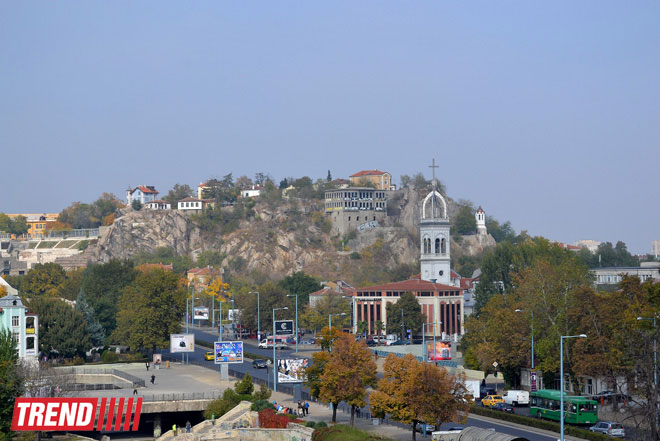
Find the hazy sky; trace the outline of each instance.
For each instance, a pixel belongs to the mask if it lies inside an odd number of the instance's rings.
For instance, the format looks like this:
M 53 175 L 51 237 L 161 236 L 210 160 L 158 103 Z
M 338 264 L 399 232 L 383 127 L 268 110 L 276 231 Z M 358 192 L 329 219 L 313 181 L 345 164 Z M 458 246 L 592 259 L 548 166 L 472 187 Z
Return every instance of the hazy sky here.
M 73 201 L 91 202 L 105 191 L 123 197 L 128 185 L 155 185 L 164 195 L 176 182 L 194 186 L 209 177 L 267 172 L 278 180 L 287 176 L 340 177 L 371 167 L 390 171 L 398 184 L 400 174 L 426 173 L 432 157 L 441 164 L 439 175 L 452 199 L 468 198 L 499 220 L 510 220 L 516 229 L 570 243 L 578 239 L 625 240 L 632 252 L 649 252 L 651 239 L 660 239 L 659 167 L 660 159 L 660 2 L 654 1 L 416 1 L 265 1 L 259 2 L 183 1 L 41 2 L 6 1 L 0 4 L 0 212 L 57 212 Z

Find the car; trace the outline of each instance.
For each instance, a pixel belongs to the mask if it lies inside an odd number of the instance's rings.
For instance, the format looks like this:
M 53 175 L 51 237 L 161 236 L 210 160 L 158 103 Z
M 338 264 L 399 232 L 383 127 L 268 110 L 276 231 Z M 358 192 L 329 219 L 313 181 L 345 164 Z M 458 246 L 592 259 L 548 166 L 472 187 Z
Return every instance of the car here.
M 515 411 L 514 407 L 506 403 L 496 403 L 490 406 L 490 408 L 494 410 L 500 411 L 508 413 L 515 413 Z
M 423 344 L 423 339 L 421 338 L 413 338 L 412 340 L 412 344 L 416 345 L 419 344 L 419 345 Z
M 592 432 L 602 433 L 612 437 L 616 437 L 625 438 L 625 430 L 622 424 L 617 422 L 607 421 L 602 421 L 591 427 L 588 429 Z
M 455 426 L 451 426 L 446 429 L 448 431 L 462 431 L 467 426 L 457 425 L 453 425 Z
M 497 403 L 504 403 L 504 400 L 501 395 L 487 395 L 486 397 L 481 400 L 481 402 L 482 406 L 486 407 L 490 407 Z
M 258 369 L 263 369 L 267 368 L 267 364 L 266 360 L 262 359 L 256 359 L 252 361 L 253 368 Z
M 304 339 L 299 342 L 300 345 L 309 345 L 314 344 L 314 340 L 312 339 Z
M 216 360 L 215 359 L 215 355 L 213 351 L 206 351 L 204 355 L 205 360 L 210 361 Z
M 366 340 L 366 345 L 369 347 L 373 347 L 378 345 L 378 344 L 375 340 L 371 339 L 367 339 L 369 340 Z
M 422 433 L 429 433 L 436 431 L 436 426 L 432 424 L 418 423 L 416 426 L 416 431 Z
M 410 345 L 410 341 L 408 340 L 398 340 L 391 343 L 390 342 L 390 346 L 408 345 Z

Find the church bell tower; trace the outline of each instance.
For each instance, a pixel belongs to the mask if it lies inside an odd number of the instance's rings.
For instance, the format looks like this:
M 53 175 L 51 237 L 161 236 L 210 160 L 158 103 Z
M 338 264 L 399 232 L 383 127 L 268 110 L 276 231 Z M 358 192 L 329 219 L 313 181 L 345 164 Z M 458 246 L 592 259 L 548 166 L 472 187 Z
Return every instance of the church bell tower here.
M 421 279 L 424 280 L 447 285 L 451 285 L 450 238 L 450 227 L 446 201 L 437 189 L 437 183 L 434 172 L 437 167 L 434 159 L 430 167 L 433 171 L 433 187 L 431 191 L 425 198 L 422 204 L 422 210 L 420 222 Z

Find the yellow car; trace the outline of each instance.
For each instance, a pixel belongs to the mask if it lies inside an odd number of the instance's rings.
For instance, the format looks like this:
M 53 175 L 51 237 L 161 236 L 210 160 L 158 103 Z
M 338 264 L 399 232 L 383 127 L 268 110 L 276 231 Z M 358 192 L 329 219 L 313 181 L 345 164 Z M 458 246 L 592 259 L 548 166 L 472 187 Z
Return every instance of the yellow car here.
M 207 351 L 209 352 L 205 352 L 204 356 L 205 360 L 212 361 L 216 360 L 215 359 L 215 356 L 213 351 Z
M 484 398 L 481 401 L 482 406 L 486 407 L 490 407 L 497 403 L 504 403 L 504 399 L 499 395 L 489 395 Z

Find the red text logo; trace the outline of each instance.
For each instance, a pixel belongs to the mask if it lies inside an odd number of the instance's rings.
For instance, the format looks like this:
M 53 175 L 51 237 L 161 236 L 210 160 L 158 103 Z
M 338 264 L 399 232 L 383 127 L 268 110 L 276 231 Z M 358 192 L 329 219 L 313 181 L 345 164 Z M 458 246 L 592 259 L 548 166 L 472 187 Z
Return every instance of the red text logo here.
M 142 403 L 142 398 L 137 399 L 134 407 L 134 399 L 116 398 L 56 398 L 17 398 L 15 402 L 11 430 L 18 431 L 50 430 L 101 431 L 134 431 L 138 429 Z

